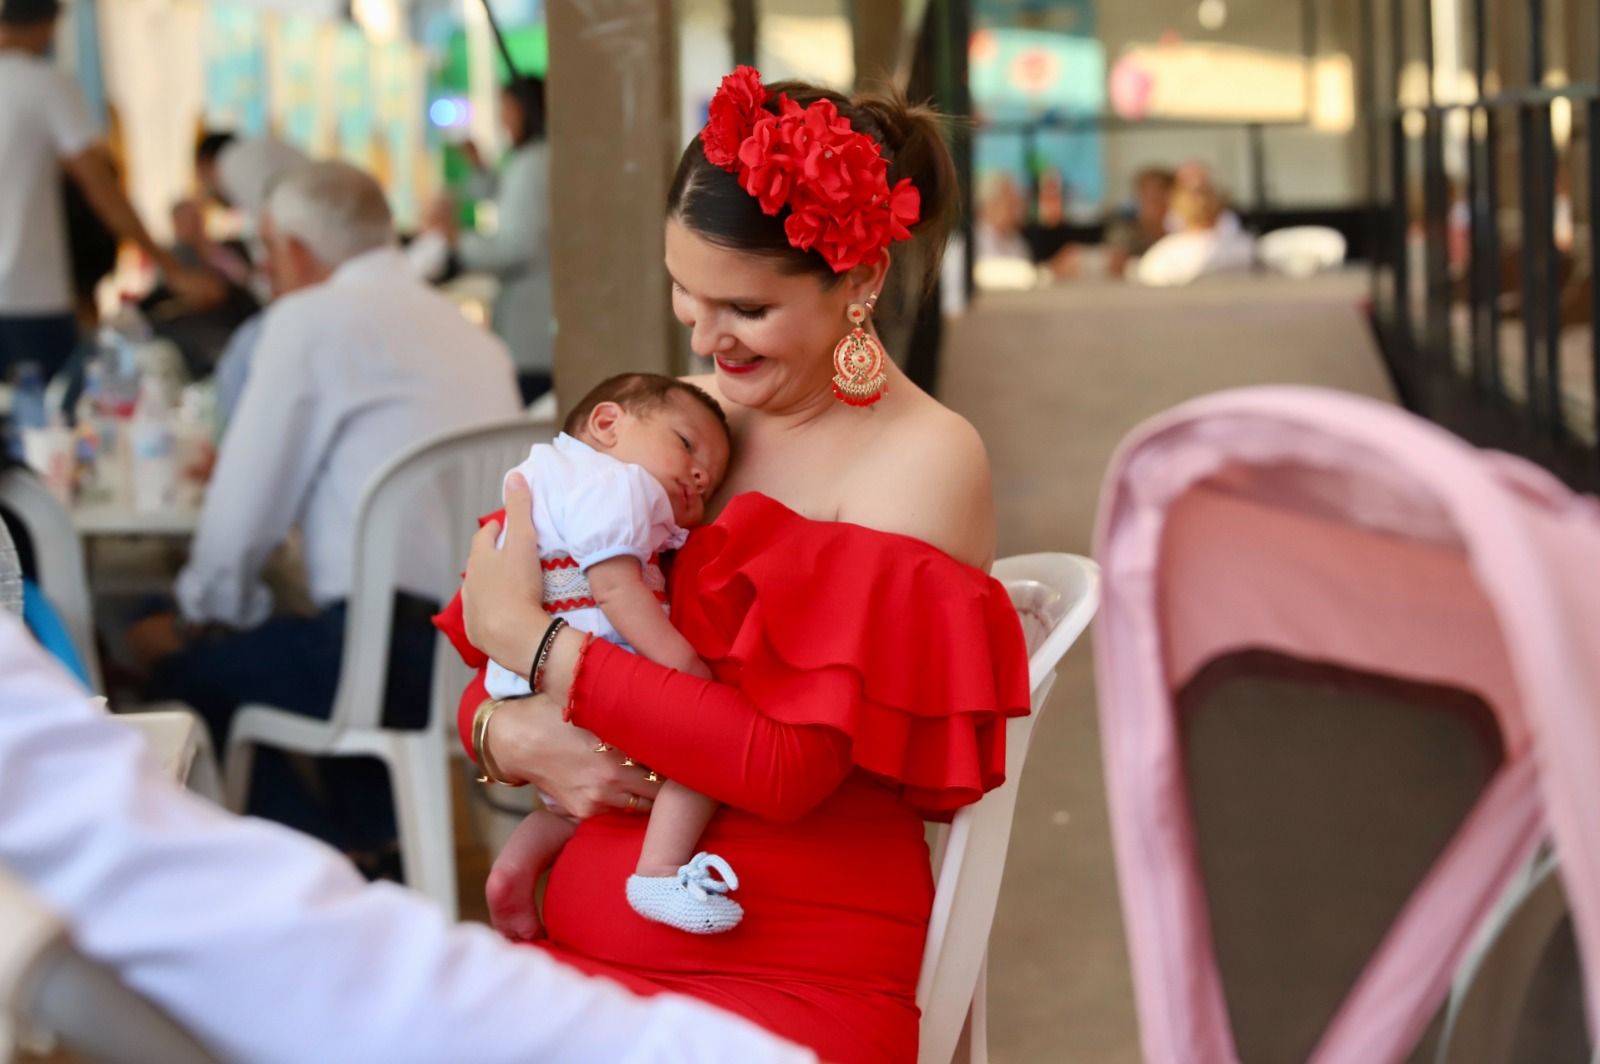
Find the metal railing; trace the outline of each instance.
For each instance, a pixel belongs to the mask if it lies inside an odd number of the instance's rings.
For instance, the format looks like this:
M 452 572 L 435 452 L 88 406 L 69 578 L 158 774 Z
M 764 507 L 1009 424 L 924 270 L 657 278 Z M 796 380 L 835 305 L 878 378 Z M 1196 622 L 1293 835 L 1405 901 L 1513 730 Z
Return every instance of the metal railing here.
M 1370 187 L 1378 191 L 1387 177 L 1391 235 L 1374 263 L 1375 325 L 1402 398 L 1410 407 L 1481 444 L 1511 450 L 1536 460 L 1581 490 L 1600 489 L 1600 334 L 1594 327 L 1600 292 L 1595 256 L 1600 236 L 1600 84 L 1547 85 L 1545 0 L 1526 0 L 1504 5 L 1502 16 L 1526 19 L 1528 87 L 1475 93 L 1467 100 L 1438 99 L 1433 19 L 1436 7 L 1454 0 L 1362 0 L 1368 47 L 1378 49 L 1374 4 L 1387 2 L 1391 98 L 1380 100 L 1369 82 L 1375 126 L 1388 129 L 1386 165 L 1375 136 Z M 1472 41 L 1471 84 L 1480 89 L 1500 82 L 1490 63 L 1490 0 L 1471 0 L 1465 13 Z M 1572 226 L 1568 246 L 1558 247 L 1558 172 L 1574 175 L 1586 158 L 1587 227 Z M 1421 15 L 1418 47 L 1427 76 L 1427 101 L 1400 102 L 1397 94 L 1407 62 L 1407 16 Z M 1454 195 L 1445 159 L 1451 138 L 1466 150 L 1462 195 Z M 1451 260 L 1452 212 L 1466 212 L 1465 262 Z M 1558 108 L 1574 117 L 1564 155 L 1558 151 L 1553 119 Z M 1577 216 L 1576 179 L 1569 182 L 1570 217 Z M 1587 337 L 1575 311 L 1587 301 Z M 1420 220 L 1413 215 L 1413 190 L 1420 190 Z M 1505 194 L 1508 177 L 1516 181 L 1515 202 Z

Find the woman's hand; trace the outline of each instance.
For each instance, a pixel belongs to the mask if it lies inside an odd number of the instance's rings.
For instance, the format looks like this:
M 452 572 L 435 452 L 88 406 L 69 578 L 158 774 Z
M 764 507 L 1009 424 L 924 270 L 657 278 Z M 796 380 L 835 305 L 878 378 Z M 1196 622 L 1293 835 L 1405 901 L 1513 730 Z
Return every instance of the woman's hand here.
M 613 749 L 602 749 L 594 734 L 563 721 L 560 707 L 548 697 L 538 696 L 505 702 L 493 716 L 484 739 L 498 768 L 509 778 L 531 781 L 569 814 L 582 820 L 599 813 L 621 810 L 642 814 L 649 810 L 662 783 L 649 780 L 646 768 L 624 764 L 624 754 Z
M 496 547 L 501 525 L 490 521 L 474 536 L 462 590 L 464 620 L 469 640 L 492 659 L 517 672 L 529 668 L 550 618 L 543 608 L 543 573 L 540 566 L 537 536 L 531 517 L 531 490 L 522 475 L 514 473 L 505 478 L 505 548 Z

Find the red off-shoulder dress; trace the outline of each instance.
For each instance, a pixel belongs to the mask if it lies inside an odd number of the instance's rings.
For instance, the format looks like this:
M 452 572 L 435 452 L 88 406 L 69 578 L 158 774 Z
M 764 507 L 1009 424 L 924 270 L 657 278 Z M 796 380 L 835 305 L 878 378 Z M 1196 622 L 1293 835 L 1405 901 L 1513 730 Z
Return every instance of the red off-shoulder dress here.
M 692 936 L 643 919 L 628 906 L 623 887 L 639 856 L 645 819 L 620 813 L 586 819 L 554 865 L 543 903 L 549 951 L 579 969 L 611 978 L 640 993 L 678 992 L 706 1000 L 841 1062 L 915 1060 L 918 1020 L 915 992 L 933 892 L 923 819 L 945 819 L 1003 780 L 1005 720 L 1029 711 L 1028 673 L 1023 635 L 1007 594 L 995 580 L 920 541 L 855 525 L 808 520 L 762 494 L 738 495 L 680 551 L 671 576 L 672 619 L 715 673 L 715 684 L 676 672 L 602 642 L 592 644 L 573 683 L 571 720 L 636 758 L 723 803 L 700 845 L 727 858 L 739 874 L 743 923 L 724 935 Z M 467 689 L 461 707 L 462 740 L 484 695 L 480 681 Z

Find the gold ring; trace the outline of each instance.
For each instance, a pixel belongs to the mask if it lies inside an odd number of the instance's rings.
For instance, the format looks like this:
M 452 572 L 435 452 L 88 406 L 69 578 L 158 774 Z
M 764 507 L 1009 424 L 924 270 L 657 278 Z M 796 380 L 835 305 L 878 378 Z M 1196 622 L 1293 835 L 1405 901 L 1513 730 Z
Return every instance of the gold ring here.
M 637 763 L 630 757 L 625 754 L 622 763 L 622 767 L 630 767 L 635 765 Z
M 593 749 L 597 753 L 602 753 L 610 751 L 613 748 L 608 744 L 602 741 L 597 743 Z
M 647 782 L 658 782 L 661 778 L 657 772 L 653 770 L 648 770 L 645 778 Z
M 641 800 L 637 794 L 631 794 L 626 808 L 628 812 L 637 812 Z

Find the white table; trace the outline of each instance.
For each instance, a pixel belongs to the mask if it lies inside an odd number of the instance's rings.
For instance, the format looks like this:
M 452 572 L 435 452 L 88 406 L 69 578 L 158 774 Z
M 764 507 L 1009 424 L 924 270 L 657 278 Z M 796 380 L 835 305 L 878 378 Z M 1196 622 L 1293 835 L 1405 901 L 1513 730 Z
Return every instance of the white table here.
M 74 525 L 82 537 L 139 536 L 156 536 L 180 538 L 191 538 L 199 526 L 200 510 L 196 508 L 177 508 L 152 511 L 138 511 L 131 507 L 103 504 L 74 506 L 71 511 Z

